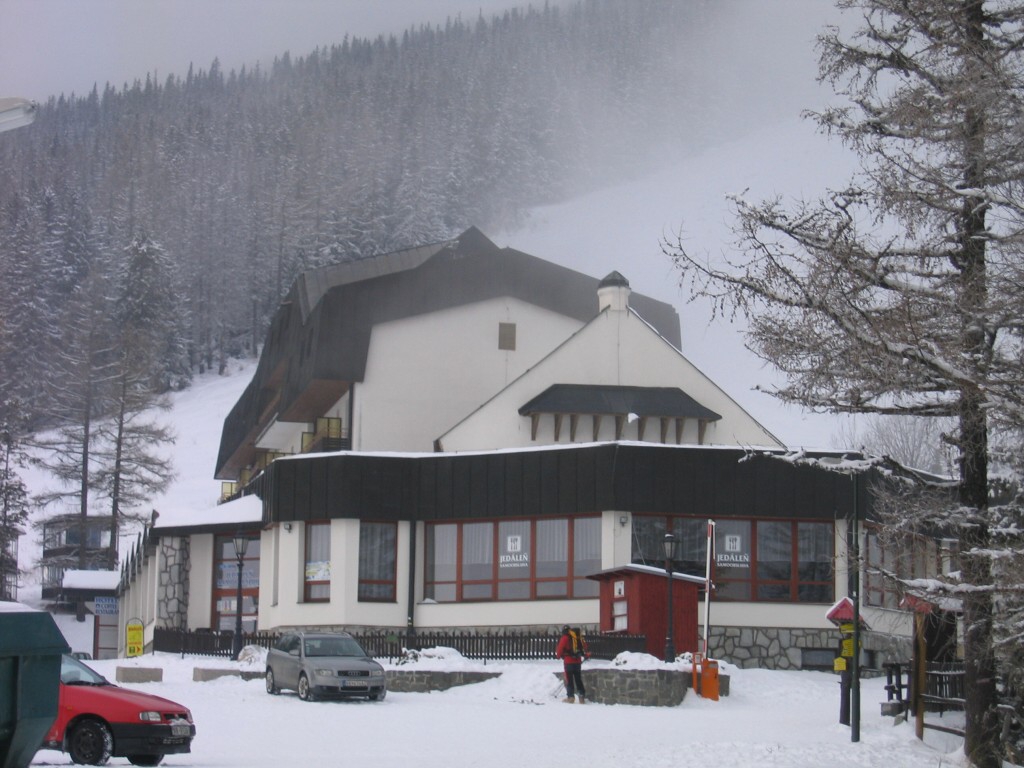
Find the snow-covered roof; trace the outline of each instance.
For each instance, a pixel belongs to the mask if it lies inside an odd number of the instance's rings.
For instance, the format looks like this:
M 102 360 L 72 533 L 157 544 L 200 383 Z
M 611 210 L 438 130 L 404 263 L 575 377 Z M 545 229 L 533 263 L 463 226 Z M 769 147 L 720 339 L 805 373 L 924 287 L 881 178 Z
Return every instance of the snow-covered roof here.
M 0 613 L 38 612 L 37 610 L 22 603 L 4 601 L 0 601 Z
M 108 590 L 112 591 L 117 589 L 120 581 L 120 572 L 116 570 L 66 570 L 63 575 L 61 586 L 65 589 L 94 590 Z
M 158 514 L 153 526 L 154 531 L 159 532 L 159 529 L 229 524 L 257 524 L 263 521 L 263 507 L 261 499 L 255 495 L 247 495 L 231 501 L 198 509 L 192 508 L 166 508 L 158 510 Z
M 589 576 L 587 578 L 601 577 L 624 571 L 630 571 L 646 573 L 664 577 L 666 573 L 665 568 L 638 564 L 630 564 L 600 571 Z M 686 581 L 703 586 L 707 583 L 705 578 L 677 572 L 672 572 L 672 578 L 678 580 Z

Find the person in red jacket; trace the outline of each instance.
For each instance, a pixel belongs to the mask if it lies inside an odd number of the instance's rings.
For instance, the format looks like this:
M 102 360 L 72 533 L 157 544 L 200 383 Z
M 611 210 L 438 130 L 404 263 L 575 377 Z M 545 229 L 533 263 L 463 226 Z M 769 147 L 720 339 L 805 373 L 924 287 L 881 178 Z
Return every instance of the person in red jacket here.
M 562 702 L 569 703 L 576 703 L 575 695 L 578 691 L 580 705 L 584 703 L 586 693 L 582 677 L 582 661 L 591 657 L 585 641 L 578 627 L 572 628 L 565 624 L 556 651 L 556 657 L 563 660 L 566 697 Z

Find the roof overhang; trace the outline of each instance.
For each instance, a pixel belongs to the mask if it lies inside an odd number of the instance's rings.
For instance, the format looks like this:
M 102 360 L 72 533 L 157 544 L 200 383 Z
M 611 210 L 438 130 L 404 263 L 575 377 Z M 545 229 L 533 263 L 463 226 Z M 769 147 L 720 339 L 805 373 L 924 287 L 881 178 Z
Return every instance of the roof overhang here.
M 643 418 L 690 418 L 708 422 L 721 419 L 720 415 L 701 404 L 677 387 L 649 387 L 575 384 L 554 384 L 519 408 L 520 415 L 549 414 L 570 414 L 633 415 Z

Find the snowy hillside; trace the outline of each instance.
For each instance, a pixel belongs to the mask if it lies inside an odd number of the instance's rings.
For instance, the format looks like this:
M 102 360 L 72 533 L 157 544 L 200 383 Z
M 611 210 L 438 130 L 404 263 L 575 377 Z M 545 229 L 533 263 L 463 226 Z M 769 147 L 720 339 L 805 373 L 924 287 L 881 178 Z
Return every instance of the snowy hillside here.
M 189 389 L 171 396 L 172 407 L 163 417 L 176 433 L 176 443 L 168 449 L 173 460 L 176 477 L 165 493 L 151 500 L 152 510 L 168 512 L 177 509 L 204 509 L 216 504 L 220 493 L 220 484 L 213 477 L 223 420 L 248 383 L 255 367 L 255 360 L 233 362 L 225 376 L 210 373 L 197 376 Z M 35 606 L 40 597 L 40 573 L 35 564 L 40 554 L 41 544 L 38 531 L 32 530 L 19 540 L 19 560 L 21 568 L 28 571 L 19 588 L 19 601 Z M 31 493 L 36 494 L 52 486 L 53 480 L 37 468 L 28 468 L 20 472 Z M 119 547 L 122 558 L 131 551 L 138 537 L 138 529 L 123 531 Z M 38 511 L 34 519 L 42 519 L 45 515 Z

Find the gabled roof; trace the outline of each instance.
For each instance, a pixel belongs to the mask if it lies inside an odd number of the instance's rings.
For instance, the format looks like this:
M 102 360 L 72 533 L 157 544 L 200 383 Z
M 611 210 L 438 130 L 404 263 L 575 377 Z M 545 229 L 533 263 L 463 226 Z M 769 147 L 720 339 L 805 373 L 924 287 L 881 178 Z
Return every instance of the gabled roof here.
M 641 417 L 693 418 L 705 421 L 715 421 L 721 419 L 720 415 L 702 405 L 677 387 L 653 387 L 570 384 L 554 384 L 519 408 L 520 415 L 546 414 L 570 414 L 635 415 Z
M 234 480 L 255 456 L 255 443 L 262 430 L 273 421 L 311 422 L 347 392 L 353 382 L 363 382 L 372 328 L 379 324 L 502 297 L 515 298 L 585 323 L 596 315 L 597 279 L 516 250 L 499 247 L 473 226 L 454 239 L 313 270 L 298 277 L 272 320 L 254 377 L 224 421 L 215 477 Z M 669 304 L 634 293 L 631 301 L 647 322 L 674 345 L 680 345 L 680 326 L 677 311 Z

